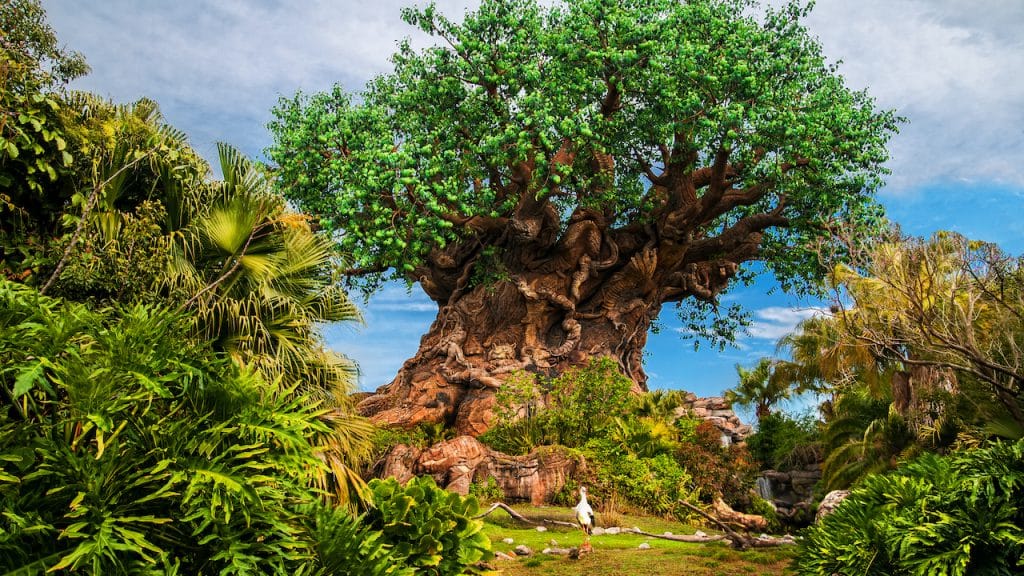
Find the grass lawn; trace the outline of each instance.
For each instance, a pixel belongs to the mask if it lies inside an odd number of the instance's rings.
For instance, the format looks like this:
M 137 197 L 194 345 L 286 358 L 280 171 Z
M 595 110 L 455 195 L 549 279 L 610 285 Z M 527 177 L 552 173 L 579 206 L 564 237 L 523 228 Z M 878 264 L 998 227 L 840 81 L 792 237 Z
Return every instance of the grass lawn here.
M 646 576 L 719 575 L 784 575 L 793 573 L 789 568 L 795 549 L 791 546 L 738 552 L 721 542 L 703 544 L 677 542 L 631 534 L 592 536 L 593 552 L 576 561 L 563 556 L 539 554 L 555 540 L 560 548 L 579 547 L 583 537 L 581 530 L 550 526 L 544 533 L 515 521 L 499 509 L 485 519 L 485 531 L 493 542 L 494 550 L 508 553 L 521 543 L 535 551 L 532 556 L 506 560 L 493 560 L 492 565 L 504 575 L 605 576 L 637 575 Z M 648 532 L 658 534 L 668 531 L 677 534 L 691 534 L 698 528 L 657 518 L 622 515 L 614 519 L 616 524 L 627 527 L 637 526 Z M 548 507 L 538 508 L 523 506 L 515 509 L 528 518 L 546 518 L 570 521 L 573 513 L 567 508 Z M 644 541 L 652 547 L 647 550 L 637 549 Z M 513 538 L 514 544 L 503 543 L 504 538 Z M 598 524 L 605 527 L 608 523 L 599 517 Z M 699 528 L 710 534 L 715 533 L 707 528 Z

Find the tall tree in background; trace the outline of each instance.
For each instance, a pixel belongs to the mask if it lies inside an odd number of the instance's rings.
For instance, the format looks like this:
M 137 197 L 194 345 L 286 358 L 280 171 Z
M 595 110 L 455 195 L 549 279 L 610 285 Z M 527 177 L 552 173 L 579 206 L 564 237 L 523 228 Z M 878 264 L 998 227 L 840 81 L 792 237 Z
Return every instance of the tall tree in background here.
M 800 21 L 807 11 L 797 2 L 755 16 L 742 0 L 578 0 L 547 8 L 529 0 L 487 0 L 458 25 L 429 8 L 404 11 L 405 20 L 436 37 L 441 45 L 417 52 L 405 43 L 394 57 L 395 72 L 375 79 L 355 102 L 342 90 L 282 101 L 275 111 L 273 158 L 283 191 L 304 209 L 316 214 L 355 261 L 352 282 L 370 291 L 393 278 L 418 284 L 438 306 L 438 316 L 417 352 L 391 383 L 360 404 L 380 422 L 448 421 L 471 433 L 484 430 L 495 390 L 513 370 L 560 372 L 595 356 L 611 356 L 640 389 L 646 384 L 641 358 L 649 327 L 665 303 L 681 303 L 684 322 L 707 335 L 729 338 L 732 314 L 718 314 L 717 297 L 744 274 L 742 264 L 762 259 L 786 289 L 803 287 L 820 273 L 814 246 L 839 222 L 864 232 L 876 225 L 880 211 L 873 198 L 897 118 L 876 108 L 866 93 L 850 91 Z

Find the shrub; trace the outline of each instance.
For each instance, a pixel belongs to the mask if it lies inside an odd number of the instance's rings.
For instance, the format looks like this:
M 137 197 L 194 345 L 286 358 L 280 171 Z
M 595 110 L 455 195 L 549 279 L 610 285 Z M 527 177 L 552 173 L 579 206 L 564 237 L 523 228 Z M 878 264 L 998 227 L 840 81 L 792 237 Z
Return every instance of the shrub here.
M 766 415 L 759 421 L 757 432 L 747 439 L 747 446 L 753 457 L 766 469 L 787 469 L 787 464 L 802 462 L 801 456 L 816 453 L 813 449 L 806 448 L 815 443 L 818 437 L 818 422 L 812 415 L 793 417 L 781 412 Z
M 365 518 L 369 526 L 381 532 L 383 540 L 392 546 L 391 553 L 418 574 L 429 574 L 440 576 L 484 573 L 476 567 L 477 563 L 491 557 L 490 539 L 482 532 L 483 522 L 472 518 L 479 510 L 475 497 L 463 497 L 437 487 L 433 479 L 428 476 L 412 479 L 403 487 L 393 478 L 371 480 L 369 485 L 373 495 L 373 506 L 366 514 Z
M 40 296 L 32 289 L 0 281 L 0 456 L 0 573 L 66 570 L 70 573 L 237 573 L 287 574 L 310 562 L 314 545 L 295 510 L 318 506 L 319 496 L 310 486 L 325 468 L 314 447 L 328 432 L 316 403 L 295 391 L 276 388 L 190 338 L 186 318 L 145 306 L 93 312 L 82 306 Z
M 618 417 L 624 416 L 630 404 L 631 380 L 620 373 L 616 361 L 607 357 L 593 359 L 585 367 L 569 369 L 557 378 L 535 382 L 529 374 L 517 374 L 509 379 L 509 389 L 498 393 L 495 408 L 495 422 L 480 440 L 494 449 L 511 454 L 525 454 L 540 446 L 556 444 L 572 448 L 582 447 L 589 439 L 603 435 Z
M 677 462 L 692 475 L 698 498 L 708 503 L 716 496 L 720 496 L 732 506 L 746 501 L 757 470 L 746 448 L 735 445 L 724 447 L 721 443 L 721 432 L 710 422 L 705 421 L 694 426 L 692 435 L 681 440 L 675 451 L 674 456 Z
M 592 467 L 591 477 L 585 480 L 594 496 L 594 502 L 620 501 L 649 513 L 665 516 L 680 515 L 684 509 L 677 501 L 692 499 L 695 492 L 691 475 L 669 455 L 663 454 L 652 457 L 642 457 L 623 451 L 617 443 L 606 439 L 595 439 L 587 445 L 585 452 Z
M 1014 444 L 998 444 L 945 457 L 928 454 L 885 475 L 868 476 L 835 511 L 818 525 L 807 530 L 798 555 L 797 570 L 800 575 L 862 574 L 867 576 L 934 575 L 1018 575 L 1024 567 L 1024 440 Z

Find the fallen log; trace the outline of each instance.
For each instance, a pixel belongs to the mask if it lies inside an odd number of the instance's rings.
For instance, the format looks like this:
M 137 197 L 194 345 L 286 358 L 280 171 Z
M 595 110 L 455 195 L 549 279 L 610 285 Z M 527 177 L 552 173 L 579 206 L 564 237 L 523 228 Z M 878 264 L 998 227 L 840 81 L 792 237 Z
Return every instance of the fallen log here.
M 724 535 L 674 535 L 649 533 L 638 528 L 632 528 L 625 531 L 653 538 L 657 538 L 674 541 L 693 543 L 704 543 L 720 541 L 727 537 Z
M 701 509 L 683 500 L 679 500 L 678 502 L 693 511 L 720 527 L 728 535 L 728 539 L 733 547 L 740 550 L 744 550 L 748 548 L 763 548 L 794 544 L 795 540 L 788 538 L 774 538 L 770 537 L 760 538 L 752 538 L 741 534 L 735 530 L 725 522 Z

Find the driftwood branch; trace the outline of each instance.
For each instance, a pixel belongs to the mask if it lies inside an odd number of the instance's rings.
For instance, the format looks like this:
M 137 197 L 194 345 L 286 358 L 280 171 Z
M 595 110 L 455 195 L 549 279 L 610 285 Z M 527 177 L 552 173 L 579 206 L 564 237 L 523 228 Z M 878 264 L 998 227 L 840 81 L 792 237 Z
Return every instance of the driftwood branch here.
M 558 520 L 541 518 L 537 520 L 532 520 L 520 514 L 504 503 L 498 502 L 491 505 L 489 509 L 482 513 L 474 517 L 474 519 L 479 519 L 487 516 L 496 510 L 501 509 L 508 513 L 515 520 L 532 525 L 548 524 L 571 527 L 579 527 L 575 523 Z
M 628 532 L 649 537 L 681 542 L 696 543 L 703 543 L 720 541 L 726 538 L 724 535 L 681 535 L 655 534 L 644 531 L 637 528 L 628 529 Z

